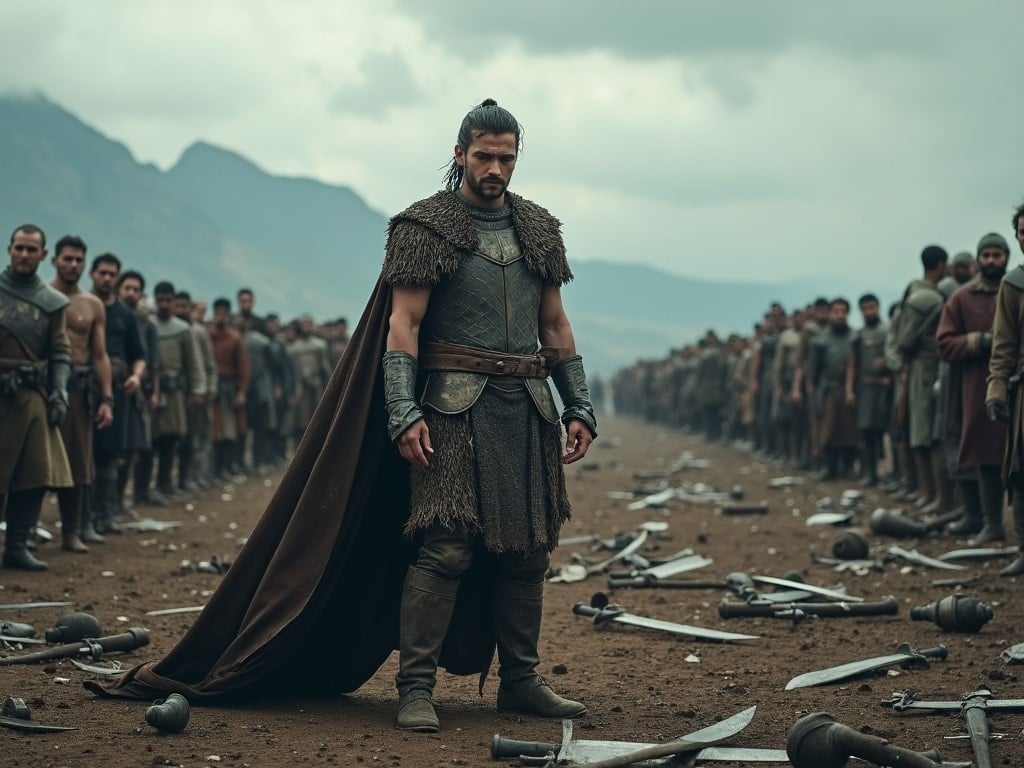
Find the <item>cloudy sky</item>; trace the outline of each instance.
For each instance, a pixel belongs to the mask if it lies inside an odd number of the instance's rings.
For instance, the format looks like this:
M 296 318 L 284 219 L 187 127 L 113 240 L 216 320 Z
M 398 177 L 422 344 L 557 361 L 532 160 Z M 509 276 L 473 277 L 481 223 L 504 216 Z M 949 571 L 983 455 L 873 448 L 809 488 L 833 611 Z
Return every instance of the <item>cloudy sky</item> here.
M 718 279 L 791 280 L 807 274 L 901 282 L 914 274 L 921 246 L 936 241 L 952 252 L 971 248 L 990 229 L 1010 236 L 1009 211 L 1024 198 L 1024 6 L 1019 1 L 871 0 L 857 3 L 738 0 L 676 2 L 671 0 L 521 0 L 515 3 L 470 3 L 451 0 L 217 0 L 100 0 L 96 2 L 0 0 L 0 91 L 41 91 L 106 134 L 127 144 L 138 159 L 166 168 L 197 138 L 237 150 L 274 174 L 310 176 L 351 187 L 387 215 L 438 188 L 462 114 L 485 97 L 494 97 L 524 124 L 525 147 L 511 188 L 542 203 L 563 219 L 571 257 L 646 263 L 684 275 Z

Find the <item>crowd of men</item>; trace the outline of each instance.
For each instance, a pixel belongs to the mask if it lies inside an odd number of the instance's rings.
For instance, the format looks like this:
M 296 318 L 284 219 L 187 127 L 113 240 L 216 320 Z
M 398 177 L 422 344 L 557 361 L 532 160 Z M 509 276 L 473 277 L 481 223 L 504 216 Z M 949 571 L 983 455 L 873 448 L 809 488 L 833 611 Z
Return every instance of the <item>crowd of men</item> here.
M 1003 236 L 992 232 L 981 237 L 974 253 L 962 252 L 951 257 L 936 244 L 924 248 L 920 257 L 921 277 L 911 281 L 883 318 L 879 299 L 869 292 L 856 301 L 863 325 L 854 331 L 848 322 L 852 304 L 845 298 L 821 298 L 788 314 L 779 303 L 772 304 L 748 339 L 734 334 L 723 341 L 711 329 L 696 343 L 673 351 L 665 359 L 642 361 L 617 373 L 611 383 L 615 410 L 702 434 L 709 440 L 727 439 L 749 447 L 760 455 L 796 470 L 817 470 L 822 480 L 858 477 L 864 486 L 878 486 L 900 502 L 916 506 L 924 515 L 947 517 L 949 534 L 969 538 L 972 546 L 1005 541 L 1004 513 L 1007 488 L 1013 500 L 1013 520 L 1018 542 L 1024 543 L 1024 460 L 1020 448 L 1022 411 L 1014 396 L 1024 362 L 1024 266 L 1007 271 L 1011 248 Z M 1017 244 L 1024 253 L 1024 204 L 1015 210 L 1012 221 Z M 1022 554 L 1002 575 L 1024 575 Z M 888 447 L 888 475 L 880 478 L 879 466 Z
M 62 549 L 88 553 L 90 544 L 102 544 L 140 504 L 166 505 L 179 496 L 210 487 L 217 479 L 238 482 L 249 472 L 264 473 L 283 463 L 307 425 L 349 336 L 344 318 L 317 328 L 307 315 L 284 325 L 277 315 L 256 316 L 252 289 L 238 290 L 235 307 L 227 297 L 213 300 L 210 320 L 205 302 L 167 281 L 156 282 L 148 295 L 146 278 L 138 271 L 124 268 L 118 256 L 104 252 L 87 262 L 87 245 L 79 236 L 64 236 L 53 246 L 51 282 L 39 273 L 48 254 L 45 232 L 29 223 L 13 231 L 8 248 L 11 263 L 0 275 L 0 488 L 0 507 L 5 519 L 4 567 L 31 570 L 48 568 L 33 553 L 33 537 L 45 492 L 55 490 L 60 510 Z M 88 263 L 91 287 L 80 287 Z

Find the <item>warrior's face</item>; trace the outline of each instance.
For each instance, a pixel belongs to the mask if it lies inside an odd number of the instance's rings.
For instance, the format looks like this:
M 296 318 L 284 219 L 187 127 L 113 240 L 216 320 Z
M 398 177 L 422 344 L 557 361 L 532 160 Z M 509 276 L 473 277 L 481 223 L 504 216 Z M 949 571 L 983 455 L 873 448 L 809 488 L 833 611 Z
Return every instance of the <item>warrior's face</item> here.
M 174 298 L 173 293 L 160 293 L 155 295 L 156 314 L 162 320 L 168 320 L 172 315 L 174 304 Z
M 865 325 L 873 327 L 877 324 L 880 318 L 880 308 L 878 302 L 873 300 L 865 300 L 859 304 L 860 309 Z
M 131 278 L 123 280 L 118 289 L 118 295 L 121 301 L 132 309 L 136 309 L 142 296 L 142 287 L 138 280 Z
M 103 261 L 98 263 L 92 271 L 91 276 L 93 283 L 93 289 L 96 294 L 105 300 L 110 297 L 113 292 L 118 277 L 119 271 L 116 265 L 111 262 Z
M 184 298 L 175 298 L 173 306 L 175 316 L 182 320 L 191 321 L 191 317 L 192 307 L 190 301 Z
M 1008 255 L 1002 248 L 994 246 L 987 246 L 978 253 L 978 264 L 983 277 L 990 282 L 998 282 L 1005 275 L 1008 259 Z
M 254 303 L 254 299 L 253 294 L 246 292 L 242 292 L 238 294 L 237 299 L 239 314 L 244 317 L 248 317 L 252 314 Z
M 14 235 L 8 247 L 8 253 L 11 259 L 11 269 L 15 274 L 29 276 L 35 273 L 39 265 L 46 256 L 42 235 L 37 232 L 30 233 L 19 230 Z
M 836 301 L 831 304 L 828 309 L 828 322 L 834 328 L 839 329 L 843 329 L 847 327 L 848 315 L 848 307 L 842 302 Z
M 86 258 L 83 249 L 65 245 L 54 258 L 53 262 L 59 279 L 66 285 L 76 285 L 84 272 Z
M 481 207 L 499 207 L 504 204 L 504 194 L 516 165 L 517 149 L 515 134 L 511 133 L 496 134 L 485 133 L 474 138 L 470 145 L 465 149 L 457 145 L 454 150 L 456 162 L 463 167 L 464 172 L 461 193 L 473 203 Z

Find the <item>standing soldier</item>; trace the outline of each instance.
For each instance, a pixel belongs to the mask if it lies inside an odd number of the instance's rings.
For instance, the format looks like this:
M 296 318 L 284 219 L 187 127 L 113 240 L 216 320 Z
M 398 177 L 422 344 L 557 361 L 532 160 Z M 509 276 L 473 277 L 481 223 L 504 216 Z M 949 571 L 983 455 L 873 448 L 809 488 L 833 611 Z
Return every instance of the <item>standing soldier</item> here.
M 286 458 L 288 429 L 288 414 L 295 390 L 295 379 L 293 363 L 288 353 L 288 349 L 280 335 L 280 320 L 277 314 L 268 314 L 263 323 L 269 343 L 269 357 L 273 391 L 273 406 L 276 418 L 271 435 L 271 456 L 274 463 L 283 464 Z
M 1007 273 L 1000 286 L 997 296 L 985 407 L 987 414 L 992 421 L 1003 423 L 1011 422 L 1003 466 L 1003 478 L 1013 491 L 1013 522 L 1021 554 L 999 574 L 1003 576 L 1024 575 L 1024 454 L 1022 450 L 1022 434 L 1024 430 L 1024 404 L 1020 395 L 1019 383 L 1024 361 L 1021 351 L 1024 338 L 1024 267 L 1019 266 Z M 1024 253 L 1024 204 L 1015 210 L 1012 222 L 1019 247 Z
M 952 502 L 942 446 L 934 432 L 936 401 L 935 385 L 938 377 L 939 357 L 935 336 L 944 300 L 943 294 L 937 288 L 938 282 L 945 276 L 948 259 L 946 251 L 939 246 L 931 245 L 923 249 L 921 256 L 923 277 L 909 283 L 901 308 L 896 343 L 905 365 L 907 406 L 909 421 L 909 444 L 919 480 L 925 493 L 916 503 L 923 508 L 938 502 L 934 508 L 941 512 L 950 512 Z
M 100 533 L 121 532 L 115 518 L 119 512 L 118 481 L 119 463 L 130 461 L 133 452 L 147 447 L 141 413 L 145 406 L 141 389 L 146 370 L 145 353 L 133 311 L 119 299 L 115 290 L 121 267 L 121 261 L 112 253 L 104 253 L 94 258 L 90 271 L 94 293 L 104 305 L 106 313 L 106 348 L 111 361 L 114 402 L 113 424 L 107 429 L 94 432 L 94 454 L 96 469 L 94 484 L 94 525 Z
M 238 449 L 240 438 L 245 434 L 245 404 L 250 375 L 248 355 L 240 334 L 231 324 L 230 301 L 224 297 L 214 300 L 214 319 L 209 331 L 217 371 L 218 385 L 217 396 L 213 404 L 213 438 L 215 475 L 223 479 L 231 479 L 241 474 L 242 470 L 239 460 Z
M 155 326 L 158 338 L 160 366 L 160 401 L 153 417 L 153 442 L 158 456 L 157 489 L 166 496 L 174 495 L 180 491 L 173 485 L 172 468 L 179 442 L 188 439 L 188 407 L 201 404 L 205 396 L 205 377 L 198 349 L 190 329 L 190 325 L 173 314 L 175 295 L 174 286 L 168 282 L 160 282 L 153 289 L 156 312 Z M 179 489 L 186 478 L 179 464 Z
M 301 439 L 331 373 L 332 367 L 328 357 L 328 350 L 326 342 L 313 334 L 314 327 L 312 318 L 307 315 L 299 319 L 296 338 L 288 348 L 296 373 L 296 379 L 294 437 L 297 442 Z
M 795 413 L 797 409 L 790 396 L 795 378 L 799 358 L 803 317 L 801 311 L 795 311 L 791 318 L 782 318 L 783 329 L 780 334 L 772 372 L 774 399 L 773 406 L 774 414 L 773 423 L 778 432 L 779 452 L 788 464 L 798 465 L 801 457 L 802 449 L 802 439 L 806 433 L 806 418 L 797 419 Z
M 810 401 L 811 396 L 808 389 L 810 349 L 814 338 L 827 329 L 829 309 L 829 300 L 819 296 L 813 303 L 801 330 L 801 343 L 790 397 L 796 407 L 795 419 L 799 419 L 802 413 L 806 423 L 806 439 L 802 441 L 806 447 L 804 455 L 800 457 L 798 467 L 802 469 L 810 469 L 815 463 L 818 457 L 819 437 L 819 421 L 818 416 Z
M 218 397 L 219 383 L 216 362 L 213 352 L 212 341 L 206 323 L 206 303 L 201 301 L 196 301 L 191 304 L 189 316 L 202 358 L 207 386 L 206 402 L 192 411 L 195 416 L 195 426 L 190 426 L 190 432 L 195 438 L 195 458 L 196 476 L 200 483 L 209 486 L 214 482 L 213 459 L 213 424 L 212 409 Z
M 272 461 L 270 453 L 271 433 L 277 423 L 273 400 L 273 383 L 270 341 L 267 336 L 250 325 L 241 332 L 248 356 L 250 369 L 249 385 L 246 397 L 246 422 L 247 432 L 252 434 L 252 464 L 260 474 L 266 472 Z M 244 444 L 239 454 L 245 456 Z
M 53 261 L 57 274 L 51 286 L 68 297 L 67 328 L 72 369 L 68 385 L 69 409 L 60 431 L 68 457 L 74 486 L 57 491 L 61 519 L 62 549 L 75 552 L 89 552 L 86 543 L 103 543 L 104 539 L 94 530 L 88 492 L 93 479 L 93 429 L 107 429 L 113 422 L 113 396 L 110 361 L 106 349 L 105 335 L 106 315 L 104 307 L 97 297 L 80 289 L 78 283 L 85 269 L 86 243 L 78 236 L 65 236 L 57 242 Z M 97 407 L 95 400 L 97 386 L 100 401 Z
M 830 301 L 827 330 L 817 335 L 812 342 L 809 364 L 810 383 L 809 393 L 819 418 L 820 454 L 825 458 L 825 469 L 820 477 L 825 480 L 832 480 L 849 471 L 857 444 L 856 412 L 845 396 L 846 374 L 852 352 L 851 333 L 848 324 L 849 303 L 843 297 Z
M 204 326 L 193 321 L 191 296 L 186 291 L 178 291 L 174 298 L 174 315 L 188 326 L 188 331 L 192 338 L 199 368 L 197 380 L 193 388 L 194 396 L 189 399 L 187 406 L 187 433 L 178 445 L 178 483 L 181 491 L 190 491 L 208 487 L 208 482 L 201 472 L 194 472 L 197 466 L 202 469 L 201 458 L 209 448 L 210 410 L 210 393 L 216 390 L 216 378 L 211 342 Z
M 722 409 L 727 391 L 726 370 L 725 360 L 718 337 L 713 330 L 708 330 L 705 335 L 703 348 L 697 357 L 694 374 L 695 380 L 695 401 L 705 439 L 709 441 L 718 441 L 722 436 Z
M 0 504 L 6 504 L 6 530 L 2 567 L 34 571 L 47 570 L 47 564 L 35 558 L 28 549 L 29 535 L 37 523 L 46 489 L 71 487 L 73 483 L 67 456 L 58 430 L 68 410 L 67 385 L 71 367 L 70 348 L 66 328 L 67 297 L 43 282 L 37 274 L 38 266 L 46 258 L 45 235 L 36 225 L 24 224 L 12 232 L 8 248 L 10 264 L 0 275 L 0 462 Z
M 877 466 L 883 452 L 883 436 L 891 420 L 891 407 L 892 379 L 885 356 L 885 340 L 888 327 L 881 321 L 879 300 L 874 294 L 865 294 L 858 301 L 864 324 L 862 328 L 853 335 L 851 357 L 846 376 L 846 396 L 848 403 L 856 406 L 857 424 L 861 439 L 862 485 L 873 486 L 878 482 Z

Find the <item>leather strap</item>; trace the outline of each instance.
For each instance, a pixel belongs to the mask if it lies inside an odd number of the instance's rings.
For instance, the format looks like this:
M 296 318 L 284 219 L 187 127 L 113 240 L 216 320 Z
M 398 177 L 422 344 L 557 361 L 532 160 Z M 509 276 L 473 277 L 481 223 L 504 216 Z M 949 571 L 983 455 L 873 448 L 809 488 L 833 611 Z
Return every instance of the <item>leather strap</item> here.
M 542 347 L 536 354 L 526 355 L 498 352 L 469 346 L 441 343 L 428 343 L 422 345 L 418 356 L 420 371 L 445 371 L 477 373 L 492 376 L 514 376 L 526 378 L 547 378 L 551 369 L 560 359 L 568 354 L 567 350 L 550 347 Z

